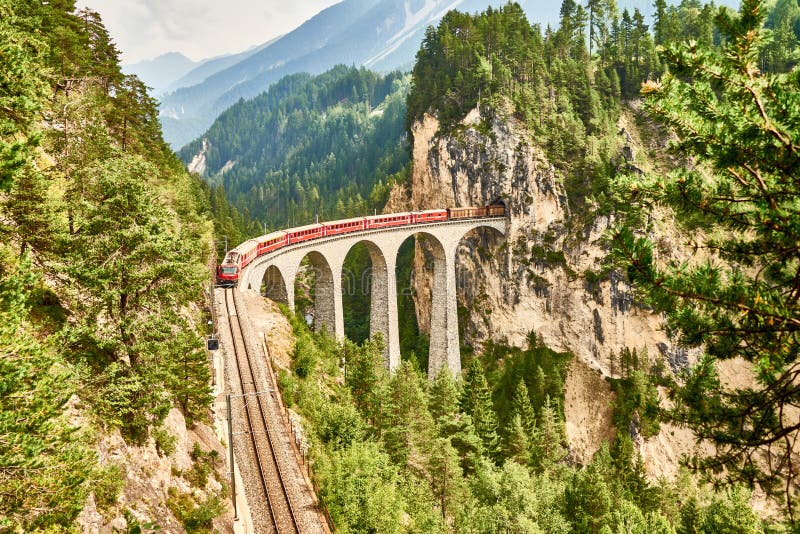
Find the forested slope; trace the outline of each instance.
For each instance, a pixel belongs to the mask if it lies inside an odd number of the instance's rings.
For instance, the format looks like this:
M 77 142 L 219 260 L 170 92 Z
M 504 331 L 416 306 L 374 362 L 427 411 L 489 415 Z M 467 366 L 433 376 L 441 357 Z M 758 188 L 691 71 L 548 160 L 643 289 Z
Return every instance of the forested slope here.
M 180 151 L 180 156 L 187 165 L 199 156 L 204 174 L 210 182 L 223 184 L 231 202 L 254 218 L 273 228 L 305 224 L 313 221 L 316 214 L 325 219 L 361 214 L 382 208 L 391 183 L 409 160 L 402 129 L 408 80 L 398 72 L 381 76 L 366 70 L 339 66 L 319 76 L 301 74 L 285 77 L 260 96 L 248 101 L 241 101 L 222 114 L 205 135 Z
M 73 2 L 0 1 L 0 332 L 0 532 L 68 530 L 88 502 L 101 519 L 127 518 L 129 528 L 137 528 L 136 515 L 116 507 L 118 494 L 127 491 L 126 475 L 117 464 L 94 449 L 106 435 L 120 436 L 131 446 L 145 445 L 153 437 L 164 455 L 175 449 L 175 439 L 161 425 L 167 413 L 177 408 L 189 423 L 207 421 L 210 401 L 209 372 L 202 340 L 205 326 L 203 289 L 210 279 L 206 267 L 214 243 L 210 192 L 203 183 L 189 175 L 162 139 L 156 105 L 139 80 L 120 71 L 118 53 L 97 13 L 84 9 L 77 11 Z M 176 518 L 196 507 L 194 498 L 175 490 L 170 506 Z M 198 519 L 206 527 L 221 509 L 214 491 L 209 491 L 205 517 Z M 179 528 L 161 498 L 159 517 L 149 516 L 168 528 Z M 226 213 L 216 224 L 232 226 L 239 216 L 216 200 Z M 128 505 L 147 515 L 149 511 L 128 496 Z

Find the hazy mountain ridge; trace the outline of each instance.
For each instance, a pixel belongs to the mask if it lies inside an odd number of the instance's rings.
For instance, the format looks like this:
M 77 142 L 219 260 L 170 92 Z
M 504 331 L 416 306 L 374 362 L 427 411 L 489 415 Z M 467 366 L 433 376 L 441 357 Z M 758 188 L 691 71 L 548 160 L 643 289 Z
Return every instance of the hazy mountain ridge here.
M 220 113 L 242 98 L 252 98 L 286 75 L 301 72 L 320 74 L 337 64 L 362 65 L 383 73 L 412 64 L 427 27 L 437 24 L 447 11 L 453 9 L 473 13 L 505 4 L 505 0 L 345 0 L 322 11 L 286 35 L 263 45 L 237 62 L 229 62 L 202 80 L 197 77 L 188 81 L 196 84 L 180 88 L 161 99 L 161 119 L 166 140 L 175 148 L 179 148 L 202 134 Z M 545 27 L 556 25 L 559 15 L 559 3 L 522 0 L 520 4 L 530 20 Z M 620 3 L 620 10 L 639 8 L 649 22 L 654 8 L 648 0 L 628 0 Z M 729 6 L 737 3 L 732 0 L 721 2 Z
M 147 86 L 152 88 L 154 94 L 160 94 L 175 81 L 204 63 L 204 61 L 196 62 L 178 52 L 168 52 L 155 58 L 131 64 L 123 65 L 122 69 L 124 73 L 137 75 Z

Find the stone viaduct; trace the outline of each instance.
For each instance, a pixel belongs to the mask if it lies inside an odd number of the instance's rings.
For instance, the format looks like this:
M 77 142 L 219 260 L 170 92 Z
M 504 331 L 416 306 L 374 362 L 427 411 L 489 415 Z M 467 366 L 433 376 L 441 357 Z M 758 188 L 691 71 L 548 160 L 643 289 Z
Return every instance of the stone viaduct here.
M 320 238 L 287 246 L 259 257 L 244 269 L 240 276 L 239 289 L 260 291 L 263 283 L 267 285 L 267 295 L 276 300 L 286 302 L 294 312 L 295 279 L 306 256 L 316 273 L 315 292 L 315 325 L 317 329 L 325 328 L 339 339 L 344 337 L 342 297 L 342 276 L 343 264 L 348 253 L 356 244 L 365 243 L 372 261 L 370 289 L 371 308 L 370 315 L 370 334 L 381 333 L 386 343 L 385 357 L 390 370 L 394 370 L 400 363 L 400 353 L 397 306 L 396 260 L 401 244 L 412 235 L 424 235 L 432 245 L 434 258 L 433 273 L 433 287 L 430 330 L 429 377 L 434 377 L 445 364 L 454 373 L 460 373 L 461 366 L 457 312 L 457 293 L 455 267 L 456 253 L 460 240 L 470 231 L 480 228 L 492 228 L 502 234 L 506 234 L 506 217 L 463 219 L 363 231 L 336 236 Z

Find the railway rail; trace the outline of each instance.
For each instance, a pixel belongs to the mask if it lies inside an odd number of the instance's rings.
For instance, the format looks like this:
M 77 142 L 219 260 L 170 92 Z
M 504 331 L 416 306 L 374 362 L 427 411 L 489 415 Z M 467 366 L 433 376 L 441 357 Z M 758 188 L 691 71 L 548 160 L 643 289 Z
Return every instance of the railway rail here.
M 276 452 L 275 442 L 268 421 L 267 410 L 258 390 L 250 354 L 247 347 L 239 318 L 237 299 L 234 289 L 226 289 L 225 299 L 233 350 L 241 388 L 241 394 L 244 401 L 248 432 L 265 500 L 275 532 L 300 534 L 300 524 L 295 513 Z

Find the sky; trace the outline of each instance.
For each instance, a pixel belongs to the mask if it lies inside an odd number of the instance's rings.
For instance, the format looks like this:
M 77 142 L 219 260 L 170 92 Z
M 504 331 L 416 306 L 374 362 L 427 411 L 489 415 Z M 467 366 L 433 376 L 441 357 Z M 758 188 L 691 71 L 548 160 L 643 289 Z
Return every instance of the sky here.
M 295 28 L 323 9 L 341 0 L 78 0 L 77 7 L 88 7 L 99 13 L 122 54 L 122 63 L 128 64 L 156 57 L 164 53 L 177 51 L 195 61 L 227 53 L 239 52 L 283 34 Z

